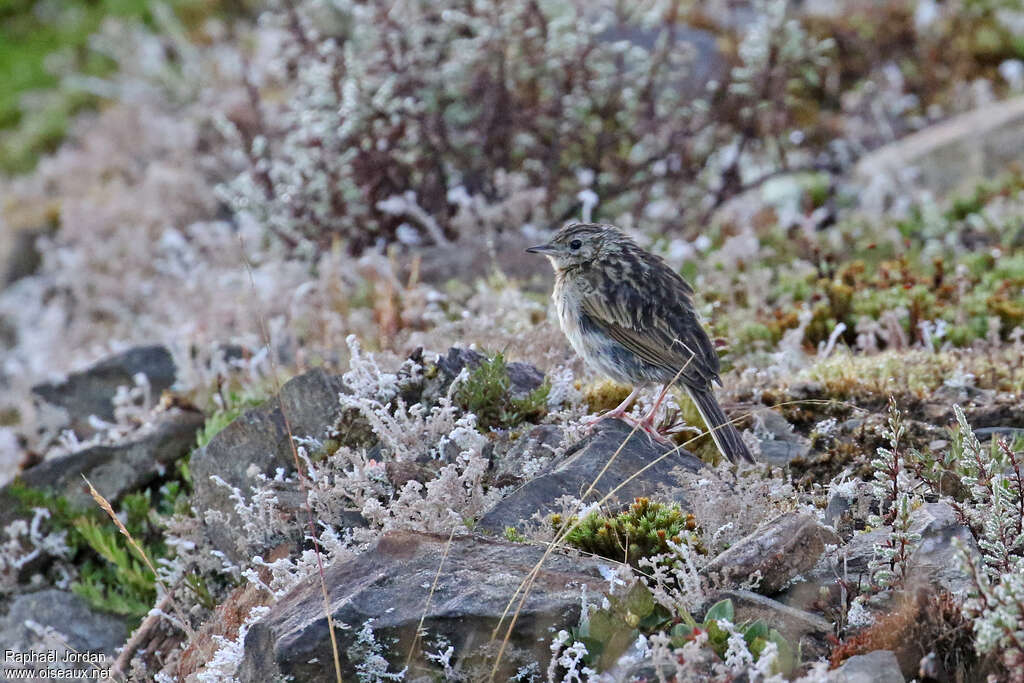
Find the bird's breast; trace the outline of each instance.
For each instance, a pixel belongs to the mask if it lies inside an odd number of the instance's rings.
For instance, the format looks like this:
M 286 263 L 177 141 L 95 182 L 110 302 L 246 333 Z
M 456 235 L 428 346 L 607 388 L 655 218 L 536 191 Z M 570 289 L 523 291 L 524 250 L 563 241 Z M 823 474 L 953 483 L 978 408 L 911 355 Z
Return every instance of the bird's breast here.
M 647 374 L 642 368 L 642 361 L 608 336 L 585 312 L 582 305 L 584 293 L 571 282 L 556 280 L 553 299 L 561 328 L 576 353 L 590 366 L 603 374 L 623 383 L 636 384 L 648 381 Z

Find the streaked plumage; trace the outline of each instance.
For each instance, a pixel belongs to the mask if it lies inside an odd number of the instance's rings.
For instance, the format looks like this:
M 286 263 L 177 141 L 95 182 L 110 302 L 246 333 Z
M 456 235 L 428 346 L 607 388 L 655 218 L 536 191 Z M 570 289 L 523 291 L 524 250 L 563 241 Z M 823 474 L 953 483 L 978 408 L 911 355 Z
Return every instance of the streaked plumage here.
M 636 386 L 671 383 L 678 376 L 677 384 L 686 389 L 699 410 L 720 450 L 731 460 L 754 461 L 736 429 L 728 421 L 714 397 L 712 383 L 720 383 L 719 358 L 694 309 L 692 287 L 658 256 L 646 251 L 613 226 L 597 224 L 572 224 L 560 230 L 550 242 L 527 251 L 547 255 L 557 275 L 553 295 L 562 329 L 576 352 L 589 364 L 614 380 Z M 620 418 L 634 394 L 609 414 Z M 649 428 L 664 391 L 644 423 Z

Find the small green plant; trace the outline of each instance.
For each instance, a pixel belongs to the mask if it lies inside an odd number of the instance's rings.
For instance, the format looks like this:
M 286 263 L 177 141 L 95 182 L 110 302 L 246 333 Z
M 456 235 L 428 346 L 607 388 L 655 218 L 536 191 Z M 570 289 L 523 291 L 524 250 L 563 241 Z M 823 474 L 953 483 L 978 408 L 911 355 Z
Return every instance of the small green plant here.
M 243 395 L 231 391 L 224 402 L 225 406 L 215 411 L 207 417 L 203 427 L 197 434 L 197 447 L 201 448 L 206 446 L 214 436 L 222 430 L 248 409 L 258 406 L 264 402 L 266 397 L 261 395 Z
M 706 613 L 702 623 L 695 626 L 679 623 L 674 626 L 671 633 L 673 645 L 679 648 L 702 631 L 708 634 L 708 644 L 719 658 L 724 659 L 729 648 L 729 639 L 734 631 L 742 635 L 749 652 L 758 660 L 770 642 L 774 643 L 777 649 L 776 659 L 774 668 L 776 673 L 787 675 L 796 668 L 796 657 L 788 642 L 779 632 L 760 619 L 739 624 L 735 623 L 735 609 L 731 599 L 725 599 L 714 604 Z M 732 630 L 723 626 L 724 621 L 733 626 Z
M 550 385 L 546 382 L 523 397 L 517 398 L 511 395 L 511 383 L 506 362 L 502 354 L 498 353 L 494 357 L 479 364 L 455 392 L 454 400 L 461 408 L 476 415 L 478 428 L 482 431 L 498 428 L 509 428 L 525 422 L 536 422 L 547 414 L 547 401 Z
M 145 565 L 133 556 L 120 538 L 117 528 L 90 517 L 81 517 L 75 524 L 74 528 L 87 544 L 106 564 L 89 559 L 82 565 L 80 578 L 72 586 L 72 591 L 83 597 L 94 606 L 107 611 L 128 616 L 140 617 L 146 614 L 152 606 L 156 597 L 155 576 Z
M 670 616 L 664 608 L 657 604 L 647 586 L 641 581 L 636 581 L 628 591 L 622 594 L 608 596 L 608 606 L 594 611 L 588 618 L 583 620 L 579 628 L 573 630 L 573 639 L 585 644 L 587 649 L 587 663 L 602 670 L 612 666 L 637 638 L 640 633 L 650 634 L 669 621 Z
M 66 532 L 66 543 L 72 551 L 70 559 L 79 569 L 79 575 L 71 586 L 72 591 L 84 598 L 95 608 L 128 617 L 141 618 L 149 612 L 156 599 L 156 577 L 132 552 L 118 530 L 98 508 L 75 506 L 63 496 L 16 482 L 8 489 L 26 513 L 34 507 L 43 507 L 50 511 L 48 523 L 53 530 Z M 182 458 L 175 466 L 175 476 L 157 487 L 127 494 L 121 499 L 119 515 L 126 529 L 154 561 L 168 557 L 170 552 L 163 539 L 161 517 L 188 513 L 191 488 L 187 459 Z M 204 581 L 198 575 L 185 576 L 185 584 L 203 606 L 212 607 L 215 603 Z
M 599 670 L 605 670 L 616 662 L 641 633 L 648 635 L 668 629 L 673 647 L 681 647 L 702 633 L 707 633 L 708 645 L 720 659 L 725 659 L 730 645 L 729 640 L 733 633 L 739 633 L 743 638 L 747 649 L 757 661 L 772 642 L 776 649 L 774 672 L 784 675 L 792 673 L 796 668 L 797 658 L 792 648 L 783 636 L 761 619 L 736 624 L 735 607 L 730 599 L 722 600 L 708 609 L 701 624 L 688 616 L 680 620 L 658 604 L 644 582 L 638 580 L 624 593 L 608 596 L 608 606 L 593 611 L 572 634 L 573 640 L 584 643 L 587 651 L 585 662 Z
M 686 543 L 701 552 L 695 516 L 685 512 L 677 504 L 667 504 L 641 497 L 635 499 L 628 509 L 616 515 L 606 515 L 594 512 L 585 517 L 566 537 L 568 543 L 582 550 L 636 566 L 641 559 L 671 552 L 669 542 Z M 556 530 L 561 528 L 563 521 L 559 515 L 553 515 L 550 521 Z

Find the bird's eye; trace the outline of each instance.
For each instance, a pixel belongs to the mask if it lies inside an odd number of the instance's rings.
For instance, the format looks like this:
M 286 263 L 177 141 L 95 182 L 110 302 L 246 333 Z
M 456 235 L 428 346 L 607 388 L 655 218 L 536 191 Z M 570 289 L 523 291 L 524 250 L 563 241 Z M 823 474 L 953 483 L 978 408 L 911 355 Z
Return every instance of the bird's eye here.
M 575 239 L 571 241 L 569 246 L 571 250 L 577 250 L 581 248 L 582 244 L 581 240 L 577 239 Z

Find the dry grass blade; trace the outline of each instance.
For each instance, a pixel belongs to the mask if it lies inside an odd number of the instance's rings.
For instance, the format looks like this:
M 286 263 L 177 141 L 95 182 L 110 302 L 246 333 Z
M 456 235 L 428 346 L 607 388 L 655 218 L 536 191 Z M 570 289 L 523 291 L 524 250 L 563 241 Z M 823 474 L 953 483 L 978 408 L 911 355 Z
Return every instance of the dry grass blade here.
M 450 550 L 456 527 L 453 526 L 446 544 L 426 600 L 422 614 L 417 626 L 411 646 L 405 662 L 405 668 L 408 669 L 411 660 L 414 655 L 416 647 L 420 641 L 423 625 L 432 600 L 432 597 L 437 587 L 442 570 Z
M 321 550 L 316 530 L 316 525 L 308 498 L 309 486 L 299 458 L 290 421 L 282 399 L 279 375 L 266 324 L 265 316 L 260 313 L 259 321 L 262 340 L 267 349 L 280 410 L 283 418 L 290 447 L 303 496 L 303 506 L 306 512 L 309 529 L 309 536 L 314 548 L 317 564 L 320 585 L 328 631 L 331 643 L 333 660 L 337 683 L 342 683 L 340 659 L 333 617 L 330 607 L 330 597 L 327 589 Z M 257 291 L 251 264 L 245 254 L 244 242 L 240 233 L 239 238 L 240 253 L 248 274 L 252 291 Z
M 583 520 L 577 519 L 570 523 L 575 514 L 568 517 L 554 539 L 514 593 L 492 634 L 491 642 L 493 642 L 512 604 L 518 595 L 522 593 L 519 602 L 507 628 L 488 680 L 493 681 L 513 630 L 534 582 L 543 564 L 554 550 Z M 616 450 L 591 482 L 579 500 L 579 504 L 583 503 L 638 429 L 640 423 L 637 423 L 619 445 Z M 670 385 L 674 385 L 695 357 L 691 349 L 689 358 L 678 370 Z M 616 491 L 626 484 L 623 483 L 604 496 L 597 504 L 602 504 Z M 655 461 L 656 463 L 668 455 L 667 453 Z M 630 481 L 638 475 L 635 474 L 625 481 Z M 641 472 L 654 464 L 650 463 Z M 677 452 L 678 447 L 668 453 Z
M 147 554 L 120 520 L 107 499 L 99 493 L 83 473 L 82 477 L 89 489 L 90 494 L 99 506 L 111 519 L 117 527 L 119 531 L 127 540 L 130 546 L 153 574 L 156 580 L 164 589 L 166 594 L 171 594 L 171 589 L 161 578 Z M 190 639 L 194 637 L 195 633 L 192 629 L 188 620 L 175 602 L 171 601 L 171 606 L 181 623 L 182 628 Z

